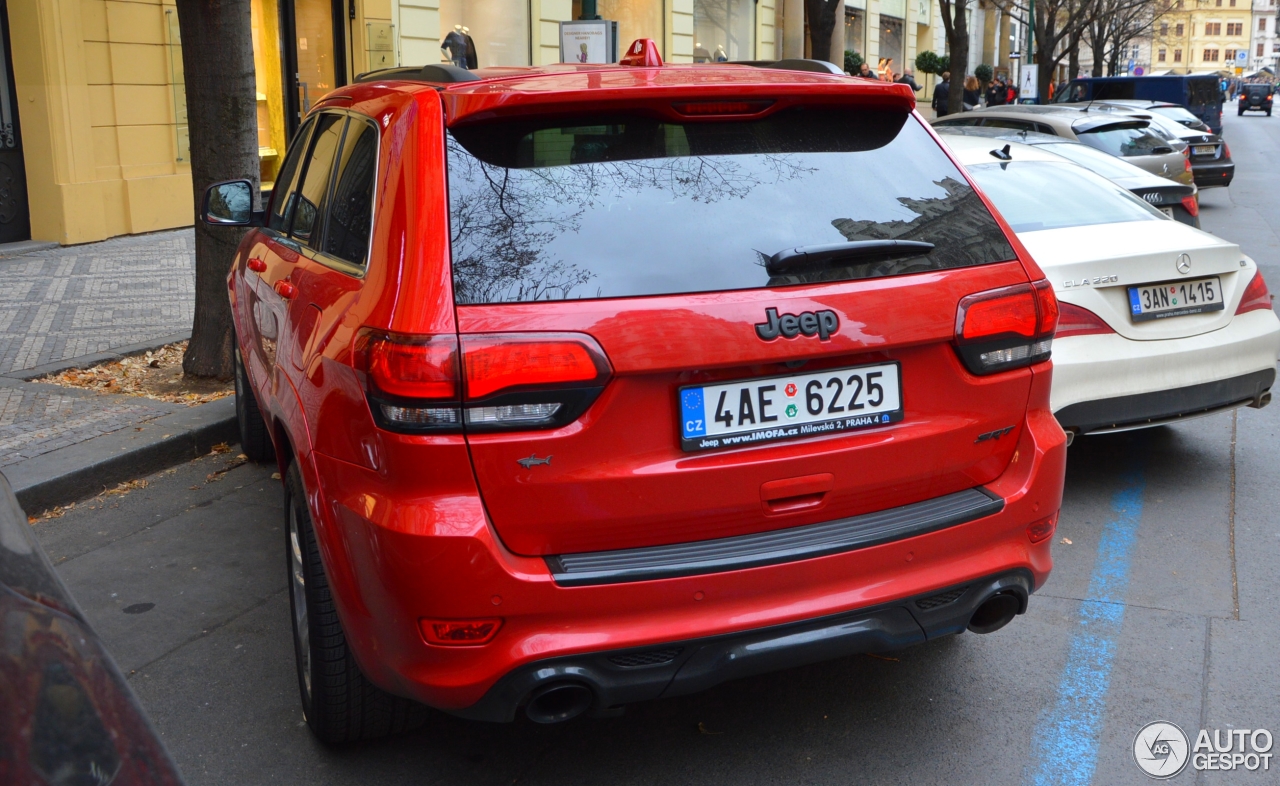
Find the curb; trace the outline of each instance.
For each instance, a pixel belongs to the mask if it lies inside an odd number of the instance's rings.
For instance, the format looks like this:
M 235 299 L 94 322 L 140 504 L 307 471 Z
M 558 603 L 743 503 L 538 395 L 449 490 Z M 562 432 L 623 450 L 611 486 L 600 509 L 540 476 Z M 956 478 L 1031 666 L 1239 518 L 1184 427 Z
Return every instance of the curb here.
M 26 369 L 21 369 L 2 374 L 0 377 L 28 381 L 72 369 L 82 369 L 103 363 L 141 354 L 174 343 L 191 339 L 191 331 L 186 331 L 154 339 L 119 347 L 112 350 L 49 363 Z
M 89 498 L 118 483 L 138 478 L 206 454 L 218 443 L 237 443 L 239 439 L 234 397 L 228 397 L 150 420 L 133 429 L 124 429 L 61 448 L 9 466 L 3 469 L 21 505 L 29 515 L 35 515 L 50 508 Z

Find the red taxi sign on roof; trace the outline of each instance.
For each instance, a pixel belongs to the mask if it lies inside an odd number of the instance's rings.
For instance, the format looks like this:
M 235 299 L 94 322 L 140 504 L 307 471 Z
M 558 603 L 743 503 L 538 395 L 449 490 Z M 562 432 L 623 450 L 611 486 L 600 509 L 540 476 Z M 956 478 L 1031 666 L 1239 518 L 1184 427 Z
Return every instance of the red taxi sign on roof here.
M 620 64 L 626 66 L 655 67 L 664 65 L 656 44 L 652 39 L 642 38 L 634 41 L 628 48 L 625 55 L 620 60 Z

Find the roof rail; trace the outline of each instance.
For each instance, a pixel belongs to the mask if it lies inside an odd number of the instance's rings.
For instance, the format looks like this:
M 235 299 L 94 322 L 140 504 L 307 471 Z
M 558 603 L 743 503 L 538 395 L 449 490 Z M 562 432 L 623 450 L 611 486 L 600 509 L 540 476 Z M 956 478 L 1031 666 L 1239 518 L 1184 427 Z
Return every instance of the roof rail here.
M 409 66 L 381 69 L 357 75 L 355 82 L 359 83 L 383 80 L 396 80 L 438 83 L 454 83 L 478 81 L 482 78 L 466 69 L 450 64 L 433 64 L 420 67 Z
M 744 65 L 753 67 L 818 73 L 834 75 L 847 76 L 845 72 L 836 65 L 826 61 L 811 59 L 788 58 L 790 59 L 774 60 L 730 61 L 730 64 Z

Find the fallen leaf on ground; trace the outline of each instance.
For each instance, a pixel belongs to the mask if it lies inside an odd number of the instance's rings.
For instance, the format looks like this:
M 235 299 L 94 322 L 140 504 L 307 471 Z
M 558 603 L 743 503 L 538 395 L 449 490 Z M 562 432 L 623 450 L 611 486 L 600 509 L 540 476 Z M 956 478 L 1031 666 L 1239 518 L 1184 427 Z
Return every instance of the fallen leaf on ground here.
M 223 475 L 232 470 L 247 463 L 247 459 L 241 458 L 237 458 L 228 463 L 228 465 L 223 468 L 210 473 L 206 477 L 206 482 L 215 482 L 221 480 Z
M 216 444 L 212 447 L 210 455 L 221 454 L 230 452 L 230 447 L 226 442 Z
M 866 655 L 873 658 L 886 661 L 895 662 L 900 662 L 900 659 L 898 658 L 883 656 L 871 653 L 863 653 Z
M 34 380 L 34 382 L 91 390 L 105 393 L 130 395 L 192 406 L 223 398 L 234 393 L 233 383 L 229 380 L 214 380 L 184 376 L 182 368 L 182 359 L 188 342 L 178 342 L 147 352 L 143 357 L 127 357 L 83 369 L 71 369 Z
M 1073 541 L 1068 538 L 1064 537 L 1060 540 L 1061 545 L 1062 544 L 1068 545 L 1072 545 Z
M 278 480 L 282 477 L 280 473 L 276 472 L 271 475 L 271 478 L 274 479 Z

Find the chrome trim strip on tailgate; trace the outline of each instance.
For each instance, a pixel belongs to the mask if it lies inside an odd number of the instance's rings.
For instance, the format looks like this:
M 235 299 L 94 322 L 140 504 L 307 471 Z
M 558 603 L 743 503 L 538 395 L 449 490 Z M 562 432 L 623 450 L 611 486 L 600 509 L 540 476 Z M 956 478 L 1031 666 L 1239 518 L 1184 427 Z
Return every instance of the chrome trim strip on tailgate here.
M 557 584 L 564 586 L 584 586 L 680 577 L 749 568 L 800 560 L 865 548 L 936 531 L 997 513 L 1003 509 L 1005 501 L 983 488 L 977 487 L 916 503 L 832 521 L 760 533 L 711 540 L 620 550 L 557 555 L 544 558 Z

